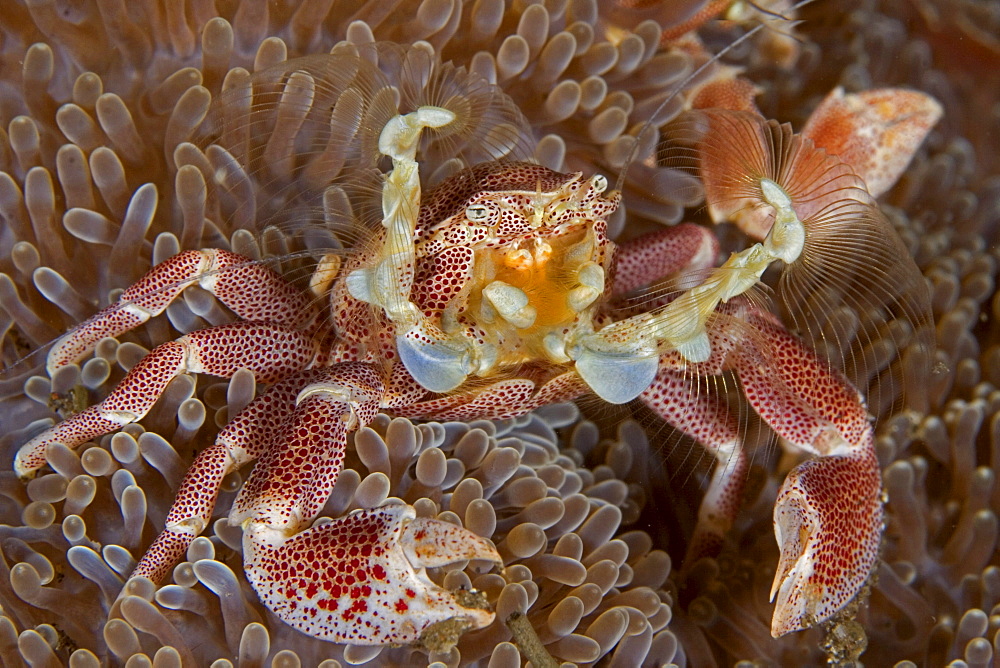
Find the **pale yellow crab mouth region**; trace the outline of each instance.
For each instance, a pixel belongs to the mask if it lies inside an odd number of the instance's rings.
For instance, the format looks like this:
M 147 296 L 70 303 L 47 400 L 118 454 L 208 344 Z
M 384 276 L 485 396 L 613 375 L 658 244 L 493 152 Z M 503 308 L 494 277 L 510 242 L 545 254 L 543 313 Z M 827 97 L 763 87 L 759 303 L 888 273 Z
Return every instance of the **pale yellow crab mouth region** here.
M 562 336 L 582 319 L 589 318 L 588 308 L 596 298 L 578 308 L 573 308 L 571 293 L 580 287 L 579 274 L 581 267 L 594 261 L 589 254 L 568 252 L 573 248 L 588 245 L 593 248 L 592 229 L 583 224 L 574 229 L 544 238 L 535 238 L 518 247 L 495 249 L 488 248 L 476 252 L 475 274 L 472 280 L 466 312 L 477 326 L 492 332 L 499 349 L 497 369 L 518 365 L 530 359 L 546 358 L 550 355 L 544 339 L 551 334 Z M 520 320 L 514 312 L 505 316 L 495 303 L 500 297 L 489 298 L 499 285 L 513 288 L 509 292 L 523 297 L 524 305 L 518 304 L 520 314 L 528 314 Z

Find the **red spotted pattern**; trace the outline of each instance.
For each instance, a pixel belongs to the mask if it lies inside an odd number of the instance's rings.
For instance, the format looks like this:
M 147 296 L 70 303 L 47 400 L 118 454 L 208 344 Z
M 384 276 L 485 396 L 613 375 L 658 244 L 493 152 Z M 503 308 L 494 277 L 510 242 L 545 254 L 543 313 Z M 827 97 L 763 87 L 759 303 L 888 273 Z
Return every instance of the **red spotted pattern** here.
M 396 567 L 391 563 L 392 543 L 397 539 L 402 523 L 386 511 L 374 511 L 345 517 L 323 526 L 301 532 L 278 548 L 254 544 L 245 566 L 248 578 L 255 584 L 263 602 L 288 623 L 318 637 L 339 642 L 364 642 L 378 625 L 380 634 L 388 638 L 398 637 L 405 632 L 397 620 L 401 619 L 395 605 L 398 595 L 396 581 L 401 574 L 388 572 Z
M 342 470 L 348 434 L 388 408 L 403 416 L 456 420 L 512 417 L 554 402 L 571 400 L 589 391 L 571 364 L 531 357 L 539 348 L 519 344 L 520 331 L 503 339 L 466 309 L 471 281 L 487 282 L 504 267 L 505 249 L 541 251 L 534 263 L 546 264 L 545 249 L 587 240 L 590 256 L 606 273 L 605 297 L 622 296 L 656 280 L 711 266 L 719 246 L 701 227 L 682 225 L 616 247 L 607 237 L 606 217 L 616 210 L 621 194 L 598 192 L 589 178 L 521 163 L 487 163 L 462 172 L 424 193 L 417 221 L 414 262 L 398 268 L 400 282 L 423 313 L 430 336 L 443 336 L 446 325 L 477 345 L 508 344 L 511 357 L 491 376 L 471 382 L 444 396 L 425 391 L 398 362 L 395 327 L 380 310 L 354 298 L 341 280 L 330 291 L 331 318 L 314 310 L 313 301 L 261 264 L 222 250 L 188 251 L 159 264 L 124 294 L 119 303 L 102 311 L 59 341 L 50 359 L 51 370 L 83 358 L 101 338 L 120 334 L 144 322 L 149 315 L 130 313 L 125 304 L 158 314 L 188 285 L 197 281 L 230 307 L 243 321 L 192 333 L 153 349 L 106 399 L 31 440 L 17 455 L 17 471 L 28 476 L 45 463 L 45 447 L 56 442 L 74 447 L 143 417 L 176 374 L 193 371 L 227 377 L 244 367 L 270 387 L 231 420 L 188 470 L 161 533 L 132 573 L 161 582 L 210 520 L 223 478 L 243 465 L 257 462 L 235 503 L 229 520 L 244 527 L 245 570 L 262 601 L 285 621 L 311 636 L 357 644 L 412 643 L 434 623 L 459 618 L 475 629 L 491 624 L 494 613 L 465 607 L 426 577 L 424 569 L 466 559 L 501 560 L 490 542 L 462 528 L 434 520 L 415 519 L 415 510 L 402 504 L 366 510 L 311 528 Z M 720 463 L 705 498 L 690 557 L 714 552 L 735 513 L 747 464 L 736 422 L 705 379 L 730 370 L 739 376 L 749 402 L 777 433 L 805 450 L 826 456 L 795 468 L 782 489 L 774 516 L 782 547 L 776 589 L 778 604 L 772 631 L 778 636 L 829 615 L 853 597 L 874 566 L 881 528 L 880 481 L 866 411 L 858 392 L 769 316 L 741 299 L 732 299 L 709 322 L 710 360 L 690 366 L 674 351 L 663 351 L 658 375 L 641 399 L 671 424 L 708 446 Z M 569 277 L 518 276 L 517 255 L 507 277 L 534 292 L 571 289 L 578 265 L 553 264 Z M 376 266 L 383 259 L 382 230 L 346 258 L 340 276 Z M 614 320 L 614 307 L 599 304 L 585 315 L 598 328 Z M 542 331 L 568 337 L 582 316 L 575 313 Z M 705 173 L 744 168 L 724 156 Z M 735 87 L 740 104 L 753 106 L 747 89 Z M 736 324 L 750 322 L 761 335 L 750 337 Z M 540 200 L 550 203 L 544 217 L 535 217 Z M 818 119 L 814 136 L 825 136 Z M 553 311 L 567 310 L 555 298 Z M 333 333 L 321 327 L 330 318 Z
M 435 316 L 443 311 L 453 299 L 457 298 L 472 276 L 474 253 L 470 248 L 456 247 L 444 250 L 423 262 L 415 279 L 413 301 L 429 316 Z
M 912 156 L 942 114 L 941 105 L 924 93 L 899 89 L 884 89 L 845 94 L 840 87 L 829 94 L 811 116 L 802 134 L 812 140 L 814 144 L 851 165 L 864 181 L 870 194 L 874 197 L 880 196 L 896 182 L 908 164 Z
M 50 352 L 48 362 L 50 370 L 82 359 L 101 339 L 128 331 L 163 311 L 187 286 L 202 283 L 241 318 L 264 321 L 277 325 L 297 327 L 306 322 L 313 316 L 308 299 L 266 266 L 220 248 L 201 251 L 185 251 L 155 266 L 137 282 L 123 292 L 118 301 L 79 325 L 55 344 Z M 141 309 L 143 314 L 128 310 L 125 306 Z
M 482 558 L 495 552 L 489 544 L 461 528 L 434 520 L 416 520 L 412 507 L 396 505 L 356 513 L 299 533 L 278 547 L 254 540 L 254 527 L 248 528 L 244 538 L 245 571 L 265 604 L 290 625 L 321 639 L 357 644 L 414 643 L 430 625 L 458 617 L 467 617 L 473 625 L 483 626 L 493 620 L 493 613 L 466 609 L 455 602 L 451 593 L 431 583 L 421 572 L 414 574 L 412 565 L 433 566 L 464 558 Z M 425 525 L 429 530 L 413 529 Z
M 704 227 L 690 223 L 684 223 L 619 244 L 618 249 L 613 290 L 614 295 L 624 295 L 664 277 L 668 277 L 683 271 L 698 271 L 713 266 L 719 251 L 718 241 L 712 233 Z
M 804 462 L 789 474 L 779 492 L 774 514 L 779 540 L 784 543 L 773 590 L 777 611 L 772 621 L 772 635 L 778 636 L 800 629 L 827 618 L 849 602 L 868 579 L 877 562 L 883 526 L 883 512 L 881 498 L 881 478 L 870 428 L 864 441 L 848 454 L 822 458 Z
M 685 569 L 702 557 L 718 555 L 725 535 L 735 519 L 741 500 L 748 467 L 748 461 L 738 429 L 736 419 L 731 415 L 721 399 L 712 391 L 710 382 L 698 376 L 690 377 L 664 364 L 651 385 L 639 398 L 668 423 L 705 446 L 717 461 L 712 478 L 699 509 L 699 521 L 685 556 Z

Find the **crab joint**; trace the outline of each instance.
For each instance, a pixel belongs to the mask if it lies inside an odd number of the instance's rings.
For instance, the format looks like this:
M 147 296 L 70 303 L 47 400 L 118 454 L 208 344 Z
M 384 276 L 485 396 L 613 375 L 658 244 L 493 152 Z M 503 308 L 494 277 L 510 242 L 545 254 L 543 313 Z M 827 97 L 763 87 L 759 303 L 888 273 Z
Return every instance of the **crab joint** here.
M 666 307 L 653 320 L 652 325 L 663 332 L 662 337 L 690 362 L 697 363 L 707 360 L 711 352 L 705 327 L 706 322 L 720 302 L 725 302 L 750 290 L 759 280 L 772 261 L 781 260 L 788 264 L 795 262 L 804 250 L 805 228 L 793 208 L 791 198 L 778 184 L 764 177 L 760 182 L 762 198 L 775 210 L 775 221 L 764 241 L 731 256 L 726 263 L 711 272 L 703 283 L 687 291 Z
M 379 137 L 379 151 L 393 160 L 393 169 L 385 178 L 382 195 L 383 226 L 385 234 L 378 262 L 373 266 L 356 269 L 346 277 L 348 290 L 356 299 L 381 307 L 391 321 L 397 324 L 411 325 L 419 319 L 418 308 L 409 300 L 414 276 L 407 270 L 415 264 L 416 254 L 413 240 L 421 197 L 419 170 L 415 157 L 420 135 L 424 128 L 440 128 L 455 120 L 455 113 L 439 107 L 426 106 L 404 115 L 395 116 L 387 122 Z
M 574 361 L 577 373 L 597 395 L 609 403 L 620 404 L 633 400 L 649 387 L 655 377 L 659 364 L 656 338 L 652 336 L 648 325 L 651 316 L 644 314 L 608 326 L 596 332 L 592 331 L 570 341 L 565 346 L 549 353 L 563 353 Z

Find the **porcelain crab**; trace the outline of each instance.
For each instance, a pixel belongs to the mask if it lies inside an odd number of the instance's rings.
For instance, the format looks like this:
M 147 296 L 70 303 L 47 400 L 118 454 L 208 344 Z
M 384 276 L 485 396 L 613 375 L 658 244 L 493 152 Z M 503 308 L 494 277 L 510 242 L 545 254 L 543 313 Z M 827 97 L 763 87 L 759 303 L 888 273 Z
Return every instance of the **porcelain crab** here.
M 802 137 L 747 110 L 703 109 L 694 114 L 691 168 L 703 184 L 712 215 L 734 219 L 759 242 L 715 268 L 718 244 L 708 229 L 688 223 L 618 245 L 607 236 L 607 221 L 622 197 L 603 176 L 556 172 L 536 164 L 500 160 L 480 162 L 423 191 L 419 163 L 422 137 L 460 123 L 462 111 L 433 105 L 396 110 L 374 128 L 359 124 L 392 166 L 381 178 L 381 223 L 348 252 L 322 257 L 309 292 L 299 291 L 269 267 L 226 250 L 188 250 L 158 265 L 109 306 L 64 336 L 48 353 L 49 372 L 87 356 L 101 339 L 135 328 L 162 311 L 186 287 L 197 283 L 227 305 L 241 320 L 184 336 L 153 349 L 108 397 L 28 441 L 16 456 L 15 470 L 26 478 L 45 465 L 46 447 L 57 442 L 73 447 L 143 418 L 172 378 L 185 372 L 227 376 L 246 368 L 270 387 L 233 419 L 189 469 L 161 533 L 131 575 L 161 581 L 208 524 L 225 474 L 256 460 L 229 518 L 243 529 L 245 570 L 263 602 L 289 624 L 315 637 L 357 644 L 413 643 L 439 622 L 477 629 L 493 622 L 493 613 L 431 582 L 423 569 L 463 559 L 501 562 L 493 544 L 469 531 L 440 521 L 418 519 L 408 505 L 389 505 L 310 528 L 343 467 L 346 436 L 384 410 L 404 417 L 454 420 L 509 417 L 592 392 L 614 404 L 640 399 L 670 424 L 701 442 L 721 462 L 703 502 L 689 557 L 712 553 L 734 517 L 747 465 L 738 419 L 700 380 L 734 372 L 751 407 L 787 442 L 818 457 L 796 467 L 781 489 L 773 517 L 782 556 L 771 593 L 777 600 L 771 632 L 777 637 L 827 619 L 856 595 L 876 564 L 882 525 L 882 494 L 872 428 L 863 397 L 831 360 L 813 349 L 825 337 L 849 347 L 849 335 L 804 321 L 838 300 L 849 299 L 920 329 L 928 322 L 919 274 L 866 188 L 866 182 L 892 183 L 937 116 L 936 103 L 919 94 L 885 91 L 865 97 L 830 98 Z M 783 262 L 786 293 L 801 298 L 799 337 L 763 306 L 756 288 L 768 266 Z M 285 64 L 281 98 L 317 97 L 314 61 Z M 629 299 L 638 288 L 677 274 L 686 277 L 657 298 Z M 347 87 L 327 107 L 327 125 L 345 105 L 370 103 Z M 214 155 L 218 178 L 224 181 L 236 154 L 220 148 Z M 364 58 L 334 54 L 335 66 L 356 72 L 367 67 Z M 860 258 L 845 258 L 844 247 L 863 251 Z

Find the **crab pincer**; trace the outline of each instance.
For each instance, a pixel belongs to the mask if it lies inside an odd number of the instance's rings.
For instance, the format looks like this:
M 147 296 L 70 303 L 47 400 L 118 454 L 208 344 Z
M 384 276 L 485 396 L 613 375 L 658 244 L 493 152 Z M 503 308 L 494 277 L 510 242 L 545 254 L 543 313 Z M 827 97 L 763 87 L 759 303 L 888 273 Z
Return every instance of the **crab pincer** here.
M 859 593 L 876 567 L 883 526 L 881 475 L 874 447 L 874 434 L 865 399 L 882 381 L 895 382 L 872 353 L 875 344 L 929 350 L 934 346 L 927 295 L 920 272 L 875 202 L 871 189 L 883 193 L 896 179 L 940 113 L 938 102 L 919 92 L 887 90 L 846 97 L 838 90 L 819 108 L 802 135 L 746 111 L 710 110 L 699 112 L 698 170 L 704 184 L 709 210 L 717 220 L 730 219 L 751 236 L 762 240 L 762 252 L 783 261 L 778 293 L 799 336 L 793 336 L 773 317 L 749 303 L 732 302 L 717 311 L 736 315 L 731 337 L 738 342 L 732 362 L 751 407 L 792 447 L 815 456 L 793 468 L 780 489 L 773 516 L 780 557 L 771 593 L 775 606 L 771 631 L 775 638 L 828 620 Z M 890 321 L 905 323 L 903 336 L 887 342 L 879 338 L 879 324 Z M 838 324 L 829 316 L 843 304 L 861 319 L 858 326 Z M 856 389 L 848 378 L 874 378 L 873 387 Z M 736 254 L 723 266 L 744 272 Z M 713 327 L 721 331 L 728 326 L 718 320 Z
M 775 606 L 771 629 L 772 636 L 778 637 L 828 619 L 852 600 L 868 579 L 877 562 L 883 527 L 881 479 L 873 442 L 869 434 L 869 447 L 840 455 L 805 461 L 788 474 L 779 492 L 773 515 L 776 539 L 782 550 L 771 591 Z
M 468 592 L 453 592 L 440 587 L 428 577 L 426 569 L 474 559 L 500 563 L 500 557 L 491 543 L 467 530 L 439 520 L 416 518 L 413 507 L 397 504 L 358 512 L 300 532 L 281 544 L 260 538 L 252 528 L 244 533 L 245 572 L 265 604 L 285 622 L 305 633 L 331 641 L 365 645 L 416 643 L 436 626 L 448 624 L 453 634 L 489 625 L 496 616 Z
M 768 354 L 783 360 L 780 365 L 761 365 L 755 353 L 743 349 L 737 369 L 748 399 L 761 418 L 794 447 L 815 456 L 792 469 L 779 490 L 773 514 L 774 530 L 781 555 L 770 594 L 775 603 L 771 632 L 775 638 L 827 620 L 855 597 L 872 573 L 877 562 L 883 527 L 883 504 L 880 469 L 875 455 L 873 431 L 862 396 L 845 378 L 798 339 L 767 318 L 751 315 L 750 319 L 768 339 Z

